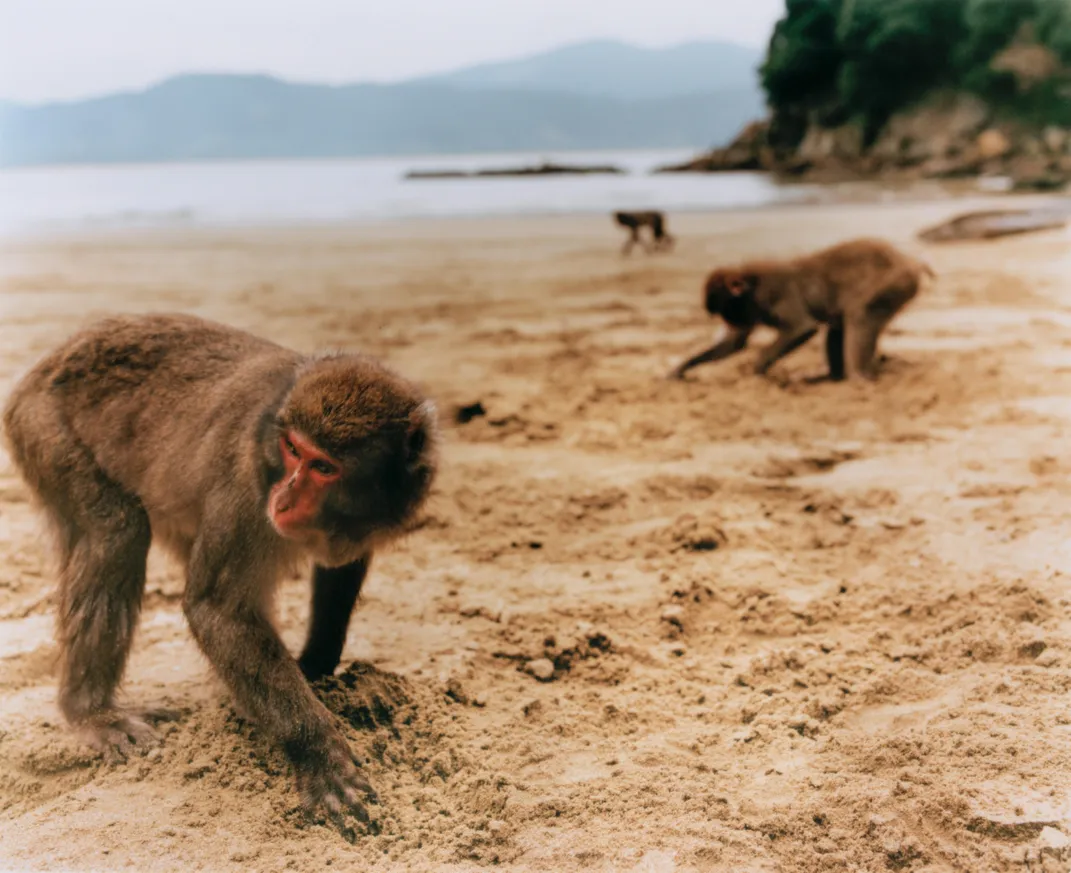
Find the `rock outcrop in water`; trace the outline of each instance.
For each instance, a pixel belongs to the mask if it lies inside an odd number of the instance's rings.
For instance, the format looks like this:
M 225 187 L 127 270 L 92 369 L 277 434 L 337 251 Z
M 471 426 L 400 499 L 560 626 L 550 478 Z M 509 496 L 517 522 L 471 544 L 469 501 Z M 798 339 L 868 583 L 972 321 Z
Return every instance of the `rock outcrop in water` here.
M 509 168 L 484 169 L 473 171 L 451 170 L 413 170 L 405 174 L 405 179 L 445 179 L 468 178 L 548 176 L 605 174 L 621 175 L 626 173 L 622 168 L 611 165 L 575 166 L 556 164 L 549 161 L 538 165 Z

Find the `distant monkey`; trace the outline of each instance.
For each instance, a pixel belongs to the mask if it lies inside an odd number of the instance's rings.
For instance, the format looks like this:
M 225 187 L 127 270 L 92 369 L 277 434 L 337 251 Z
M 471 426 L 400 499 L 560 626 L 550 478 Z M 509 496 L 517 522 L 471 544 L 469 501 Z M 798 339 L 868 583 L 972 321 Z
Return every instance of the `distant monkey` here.
M 109 318 L 77 334 L 42 360 L 17 385 L 4 411 L 3 423 L 15 463 L 44 508 L 54 529 L 59 557 L 59 638 L 62 654 L 60 709 L 81 736 L 113 761 L 155 738 L 144 716 L 118 709 L 115 699 L 140 610 L 150 544 L 155 538 L 184 563 L 187 572 L 183 607 L 194 638 L 233 695 L 238 708 L 280 745 L 291 761 L 307 808 L 323 807 L 337 821 L 344 806 L 367 819 L 358 792 L 374 796 L 333 717 L 314 695 L 306 680 L 332 673 L 340 659 L 348 623 L 375 548 L 402 532 L 424 501 L 435 473 L 436 428 L 433 408 L 415 387 L 370 358 L 356 355 L 305 356 L 236 329 L 181 315 Z M 307 555 L 314 561 L 311 627 L 300 659 L 291 658 L 269 621 L 269 603 L 277 580 Z
M 638 212 L 614 212 L 615 222 L 630 231 L 630 235 L 622 250 L 622 255 L 628 255 L 634 246 L 639 244 L 648 252 L 659 250 L 670 250 L 676 240 L 667 232 L 664 214 L 659 211 L 640 211 Z M 641 238 L 640 229 L 646 226 L 650 232 L 651 240 L 650 244 L 645 244 Z
M 923 275 L 934 276 L 930 267 L 878 239 L 857 239 L 794 260 L 749 262 L 737 267 L 719 268 L 709 275 L 705 288 L 705 307 L 710 314 L 721 316 L 727 328 L 723 339 L 705 351 L 689 359 L 670 373 L 670 378 L 682 378 L 692 367 L 722 359 L 745 349 L 751 331 L 760 323 L 777 329 L 776 340 L 760 351 L 754 372 L 764 375 L 775 362 L 809 341 L 823 324 L 827 326 L 826 343 L 830 380 L 839 381 L 850 375 L 872 381 L 876 376 L 877 338 L 897 313 L 916 296 Z

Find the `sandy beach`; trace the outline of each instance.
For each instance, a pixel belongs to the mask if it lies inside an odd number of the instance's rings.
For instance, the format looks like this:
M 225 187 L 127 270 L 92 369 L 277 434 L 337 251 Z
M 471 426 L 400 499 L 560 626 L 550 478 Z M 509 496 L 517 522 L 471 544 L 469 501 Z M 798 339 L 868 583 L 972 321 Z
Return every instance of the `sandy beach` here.
M 1071 471 L 1066 436 L 1071 410 L 1071 238 L 1061 230 L 987 243 L 922 246 L 914 232 L 983 201 L 944 201 L 671 216 L 680 243 L 673 255 L 619 257 L 620 236 L 607 217 L 373 224 L 298 230 L 132 232 L 0 242 L 0 393 L 53 344 L 91 317 L 115 311 L 188 311 L 221 320 L 304 350 L 355 348 L 379 355 L 426 386 L 444 413 L 444 468 L 421 529 L 377 559 L 344 651 L 345 672 L 321 688 L 380 794 L 374 831 L 350 844 L 328 826 L 304 822 L 284 757 L 239 717 L 189 635 L 181 609 L 182 575 L 163 555 L 152 556 L 146 602 L 124 689 L 130 701 L 180 709 L 157 751 L 122 765 L 105 765 L 70 735 L 55 706 L 54 587 L 47 542 L 23 484 L 0 455 L 0 869 L 186 871 L 364 870 L 671 871 L 1066 871 L 1071 863 Z M 823 369 L 822 344 L 814 341 L 761 380 L 749 374 L 753 352 L 669 384 L 662 374 L 710 340 L 714 327 L 699 307 L 703 274 L 718 262 L 756 255 L 791 255 L 861 234 L 881 235 L 932 263 L 939 277 L 888 332 L 877 386 L 804 384 Z M 278 625 L 292 651 L 302 642 L 309 594 L 304 579 L 289 580 L 278 595 Z M 460 426 L 450 410 L 478 401 L 487 414 Z M 556 666 L 551 681 L 538 681 L 525 666 L 544 657 Z

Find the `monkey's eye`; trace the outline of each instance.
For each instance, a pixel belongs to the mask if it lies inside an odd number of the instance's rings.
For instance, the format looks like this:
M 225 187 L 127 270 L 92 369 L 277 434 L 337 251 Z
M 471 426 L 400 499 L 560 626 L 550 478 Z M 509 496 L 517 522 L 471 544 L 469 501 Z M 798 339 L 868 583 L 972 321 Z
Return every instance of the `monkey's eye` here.
M 309 465 L 310 469 L 325 476 L 332 476 L 336 474 L 336 468 L 332 465 L 325 461 L 320 459 L 315 459 Z
M 297 449 L 289 437 L 284 435 L 282 439 L 285 448 L 288 453 L 295 457 L 299 457 L 300 455 Z

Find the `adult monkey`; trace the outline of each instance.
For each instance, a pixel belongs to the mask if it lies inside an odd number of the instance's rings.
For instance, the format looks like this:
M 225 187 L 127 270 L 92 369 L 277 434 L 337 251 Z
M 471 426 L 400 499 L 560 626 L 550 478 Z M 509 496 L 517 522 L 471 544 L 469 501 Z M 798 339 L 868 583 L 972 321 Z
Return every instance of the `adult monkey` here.
M 704 290 L 704 305 L 711 315 L 720 316 L 727 327 L 721 340 L 673 369 L 668 377 L 679 379 L 696 366 L 728 357 L 745 349 L 751 333 L 758 324 L 776 328 L 777 338 L 760 352 L 753 370 L 763 376 L 773 364 L 808 341 L 826 324 L 826 351 L 829 370 L 827 378 L 836 382 L 852 376 L 871 381 L 877 377 L 877 339 L 891 321 L 917 294 L 923 275 L 935 276 L 931 268 L 882 240 L 865 238 L 841 243 L 806 256 L 789 260 L 752 261 L 738 266 L 718 268 L 709 275 Z
M 114 701 L 140 609 L 150 542 L 156 538 L 186 565 L 184 610 L 196 641 L 234 696 L 237 706 L 282 746 L 293 765 L 306 808 L 323 807 L 337 822 L 344 807 L 367 820 L 359 792 L 375 798 L 337 725 L 305 681 L 334 671 L 341 654 L 348 623 L 374 548 L 402 532 L 425 500 L 436 469 L 435 409 L 414 386 L 366 356 L 342 355 L 310 358 L 233 328 L 182 315 L 109 318 L 75 335 L 35 366 L 17 385 L 4 411 L 4 426 L 14 461 L 53 524 L 60 561 L 59 638 L 62 654 L 60 708 L 74 728 L 109 759 L 120 759 L 155 736 L 145 716 L 119 709 Z M 267 617 L 271 595 L 279 576 L 309 556 L 314 561 L 312 615 L 307 643 L 298 662 L 289 655 Z

